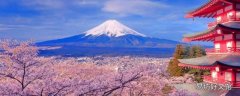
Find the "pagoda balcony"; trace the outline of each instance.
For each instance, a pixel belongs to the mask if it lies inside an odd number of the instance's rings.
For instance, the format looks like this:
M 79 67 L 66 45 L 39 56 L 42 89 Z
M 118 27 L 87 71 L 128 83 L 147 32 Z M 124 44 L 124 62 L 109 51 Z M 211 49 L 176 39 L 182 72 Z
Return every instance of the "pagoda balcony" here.
M 206 75 L 208 76 L 203 76 L 203 81 L 207 83 L 220 84 L 225 84 L 230 83 L 231 84 L 233 88 L 240 88 L 240 81 L 229 81 L 222 79 L 216 78 L 212 78 L 211 75 Z
M 203 81 L 206 82 L 210 83 L 223 84 L 227 83 L 229 81 L 227 81 L 223 79 L 212 78 L 211 75 L 206 75 L 208 76 L 203 76 Z
M 232 48 L 228 48 L 224 50 L 219 48 L 209 48 L 205 49 L 205 52 L 208 54 L 222 54 L 235 53 L 240 53 L 240 49 L 238 46 L 237 48 L 231 47 Z

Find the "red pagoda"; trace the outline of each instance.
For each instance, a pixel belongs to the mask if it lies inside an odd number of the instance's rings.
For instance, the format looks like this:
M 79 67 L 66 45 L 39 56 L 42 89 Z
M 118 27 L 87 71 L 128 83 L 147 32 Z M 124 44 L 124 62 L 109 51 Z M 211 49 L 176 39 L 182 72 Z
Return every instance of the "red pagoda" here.
M 203 18 L 216 18 L 216 21 L 212 22 L 208 24 L 208 29 L 205 31 L 198 33 L 185 35 L 183 39 L 183 40 L 187 42 L 194 41 L 208 41 L 213 42 L 215 48 L 207 49 L 206 50 L 207 55 L 203 57 L 187 59 L 179 59 L 180 63 L 179 62 L 179 66 L 183 67 L 187 67 L 208 70 L 210 70 L 211 74 L 211 75 L 203 77 L 204 81 L 208 83 L 225 84 L 230 82 L 231 83 L 233 88 L 240 88 L 240 0 L 210 0 L 208 3 L 193 11 L 189 12 L 186 16 L 186 18 L 192 18 L 196 17 Z

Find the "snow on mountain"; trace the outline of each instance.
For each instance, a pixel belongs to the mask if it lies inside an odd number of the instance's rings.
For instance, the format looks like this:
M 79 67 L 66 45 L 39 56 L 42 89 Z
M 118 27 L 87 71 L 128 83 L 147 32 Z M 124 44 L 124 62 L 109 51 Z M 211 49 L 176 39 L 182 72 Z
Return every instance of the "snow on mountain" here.
M 103 23 L 97 26 L 96 27 L 85 32 L 85 36 L 98 36 L 105 35 L 111 37 L 117 37 L 127 35 L 135 35 L 145 37 L 147 37 L 143 34 L 139 33 L 136 31 L 122 24 L 116 20 L 108 20 Z

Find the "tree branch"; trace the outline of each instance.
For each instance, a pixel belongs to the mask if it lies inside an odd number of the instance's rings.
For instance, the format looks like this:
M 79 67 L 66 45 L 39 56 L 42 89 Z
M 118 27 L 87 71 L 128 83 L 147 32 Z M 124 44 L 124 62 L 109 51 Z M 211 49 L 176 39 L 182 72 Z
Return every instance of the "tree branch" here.
M 122 84 L 111 89 L 105 92 L 104 92 L 103 96 L 107 96 L 114 92 L 115 91 L 121 88 L 125 87 L 126 83 L 127 85 L 128 83 L 138 79 L 142 77 L 144 75 L 140 75 L 139 73 L 135 75 L 130 79 L 124 82 L 122 82 Z

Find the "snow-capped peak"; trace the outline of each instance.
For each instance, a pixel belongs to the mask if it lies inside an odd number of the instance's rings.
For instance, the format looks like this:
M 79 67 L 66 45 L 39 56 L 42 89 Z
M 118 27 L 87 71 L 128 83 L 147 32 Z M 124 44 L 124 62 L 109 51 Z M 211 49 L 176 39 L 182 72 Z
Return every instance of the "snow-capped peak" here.
M 132 30 L 134 29 L 129 28 L 126 26 L 122 24 L 116 20 L 108 20 L 103 23 L 97 26 L 96 27 L 85 32 L 85 36 L 89 36 L 90 35 L 95 36 L 106 35 L 110 37 L 117 37 L 121 36 L 128 35 L 128 34 L 141 36 L 145 37 L 145 35 L 137 32 L 138 31 Z

